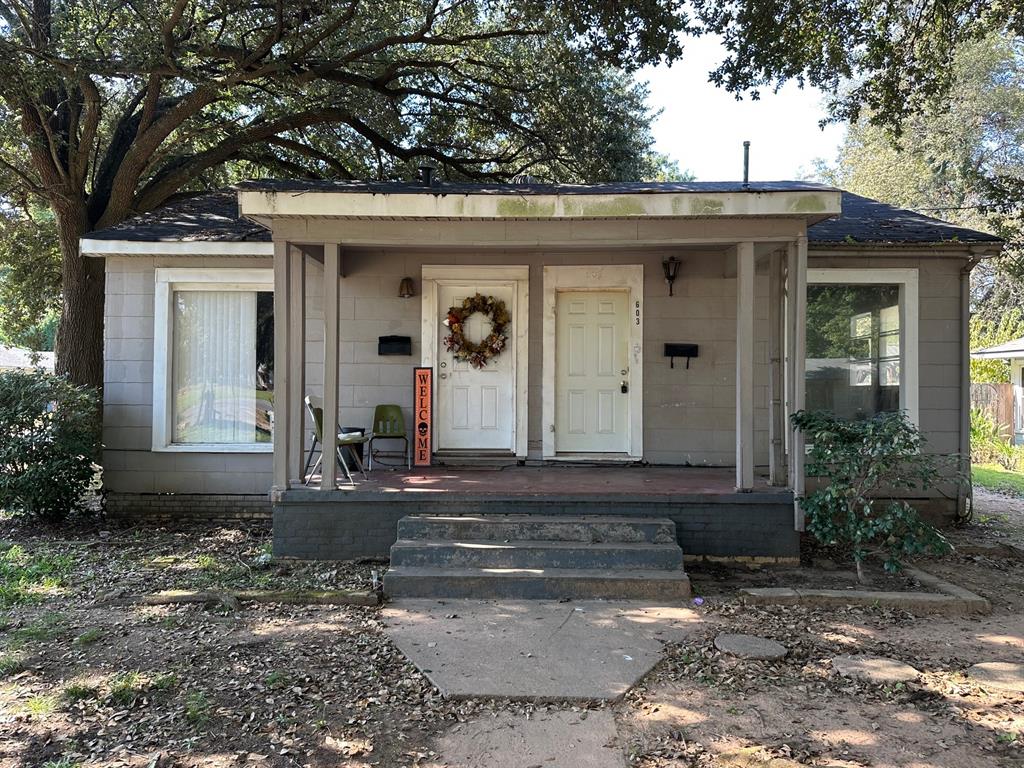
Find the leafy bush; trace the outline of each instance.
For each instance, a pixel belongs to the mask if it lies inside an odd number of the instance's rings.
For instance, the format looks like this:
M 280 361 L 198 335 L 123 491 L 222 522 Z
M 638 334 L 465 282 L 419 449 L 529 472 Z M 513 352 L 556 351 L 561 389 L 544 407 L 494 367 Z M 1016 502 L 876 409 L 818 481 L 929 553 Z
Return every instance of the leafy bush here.
M 899 496 L 900 492 L 929 489 L 949 477 L 940 470 L 938 458 L 922 453 L 923 441 L 917 428 L 903 413 L 884 413 L 867 420 L 847 421 L 826 412 L 800 411 L 791 417 L 793 426 L 802 431 L 809 447 L 806 466 L 807 476 L 822 478 L 822 485 L 799 500 L 807 517 L 809 530 L 822 544 L 848 546 L 852 549 L 859 581 L 865 581 L 863 562 L 871 554 L 882 554 L 886 571 L 897 572 L 902 568 L 901 557 L 927 552 L 939 554 L 949 551 L 950 545 L 942 534 L 923 520 L 909 502 Z M 951 470 L 960 482 L 959 471 Z
M 973 462 L 983 464 L 998 463 L 1003 464 L 1011 458 L 1012 448 L 1006 427 L 997 421 L 987 412 L 981 409 L 972 409 L 970 430 L 971 444 L 971 457 Z
M 12 514 L 27 514 L 51 520 L 61 520 L 79 506 L 95 471 L 93 462 L 99 431 L 98 399 L 94 390 L 73 385 L 65 379 L 51 374 L 8 371 L 0 373 L 0 508 Z

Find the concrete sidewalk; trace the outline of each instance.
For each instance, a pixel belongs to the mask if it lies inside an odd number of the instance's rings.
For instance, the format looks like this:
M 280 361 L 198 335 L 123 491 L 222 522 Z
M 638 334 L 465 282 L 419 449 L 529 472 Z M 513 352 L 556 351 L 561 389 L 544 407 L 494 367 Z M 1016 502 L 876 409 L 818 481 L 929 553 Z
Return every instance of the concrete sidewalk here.
M 682 606 L 669 607 L 630 602 L 493 601 L 404 599 L 387 606 L 383 612 L 387 631 L 397 646 L 448 698 L 504 698 L 534 701 L 616 701 L 660 660 L 663 644 L 684 639 L 701 622 L 697 613 Z

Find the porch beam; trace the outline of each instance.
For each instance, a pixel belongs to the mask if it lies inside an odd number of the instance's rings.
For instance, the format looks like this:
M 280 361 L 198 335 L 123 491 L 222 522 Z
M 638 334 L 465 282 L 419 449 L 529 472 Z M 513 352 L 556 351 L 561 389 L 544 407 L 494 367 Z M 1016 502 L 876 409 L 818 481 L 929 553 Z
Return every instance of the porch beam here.
M 736 343 L 737 358 L 736 363 L 736 488 L 741 491 L 752 490 L 754 482 L 754 454 L 753 450 L 754 434 L 754 344 L 755 322 L 754 302 L 755 298 L 755 262 L 754 243 L 747 241 L 737 245 L 737 320 Z
M 791 282 L 794 292 L 793 299 L 795 318 L 793 353 L 793 412 L 805 409 L 806 377 L 806 320 L 807 298 L 807 265 L 808 255 L 806 234 L 796 239 L 794 272 Z M 805 490 L 805 441 L 801 432 L 795 431 L 793 435 L 793 452 L 791 462 L 793 466 L 794 522 L 796 530 L 801 531 L 805 530 L 805 517 L 799 501 Z
M 323 320 L 324 324 L 323 384 L 324 427 L 323 432 L 321 490 L 331 490 L 336 488 L 337 444 L 337 429 L 339 370 L 339 301 L 340 244 L 335 242 L 324 244 Z
M 769 372 L 768 391 L 769 419 L 769 481 L 772 486 L 778 486 L 785 483 L 785 460 L 784 441 L 785 423 L 783 383 L 783 337 L 785 332 L 783 306 L 783 260 L 781 251 L 775 250 L 769 255 L 769 316 L 768 339 Z
M 305 255 L 300 252 L 289 252 L 288 307 L 288 402 L 289 413 L 288 438 L 290 449 L 288 471 L 291 478 L 301 485 L 304 481 L 305 415 L 304 397 L 305 389 Z
M 274 403 L 273 408 L 274 420 L 272 436 L 273 446 L 273 489 L 286 490 L 289 486 L 289 469 L 292 465 L 289 439 L 291 407 L 289 387 L 289 323 L 290 315 L 289 302 L 290 296 L 289 283 L 291 275 L 288 261 L 289 243 L 282 240 L 273 240 L 274 254 L 273 260 L 274 282 L 274 357 L 275 361 L 274 384 Z

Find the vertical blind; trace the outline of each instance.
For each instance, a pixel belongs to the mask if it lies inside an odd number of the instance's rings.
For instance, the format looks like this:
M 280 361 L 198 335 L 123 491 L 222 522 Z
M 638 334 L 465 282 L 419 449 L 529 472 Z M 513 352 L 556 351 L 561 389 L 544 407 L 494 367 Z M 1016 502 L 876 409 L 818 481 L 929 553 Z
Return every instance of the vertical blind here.
M 174 443 L 252 443 L 256 441 L 256 411 L 257 407 L 256 374 L 256 293 L 251 291 L 179 291 L 174 294 L 173 341 Z

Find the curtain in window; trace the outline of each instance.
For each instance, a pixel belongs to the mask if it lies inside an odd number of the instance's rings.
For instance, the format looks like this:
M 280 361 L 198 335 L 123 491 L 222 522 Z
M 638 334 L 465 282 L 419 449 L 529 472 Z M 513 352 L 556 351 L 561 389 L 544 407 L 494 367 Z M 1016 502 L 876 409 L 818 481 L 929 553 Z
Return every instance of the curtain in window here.
M 252 443 L 256 441 L 256 293 L 248 291 L 177 291 L 174 299 L 173 344 L 174 443 Z

